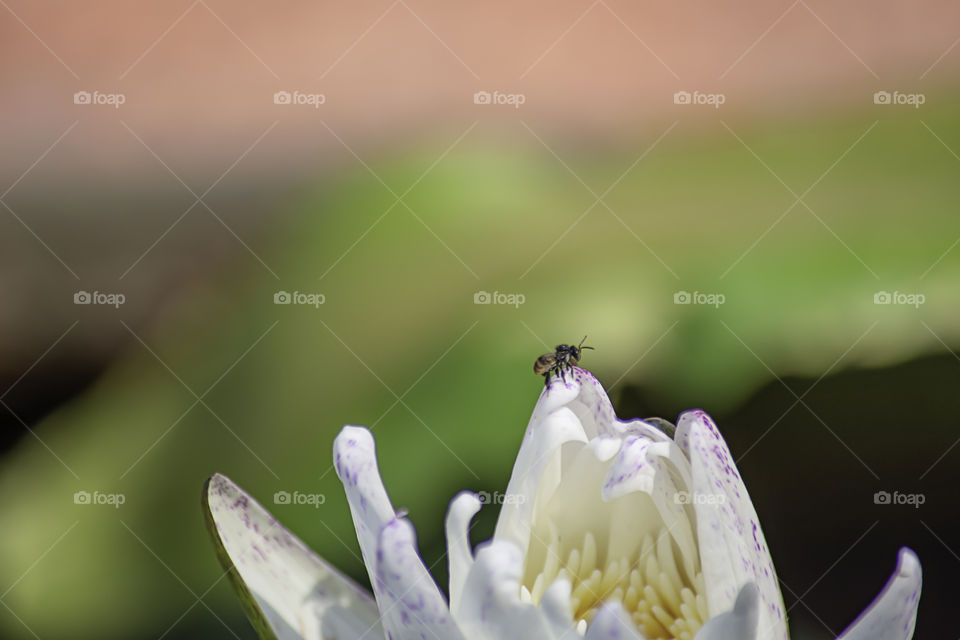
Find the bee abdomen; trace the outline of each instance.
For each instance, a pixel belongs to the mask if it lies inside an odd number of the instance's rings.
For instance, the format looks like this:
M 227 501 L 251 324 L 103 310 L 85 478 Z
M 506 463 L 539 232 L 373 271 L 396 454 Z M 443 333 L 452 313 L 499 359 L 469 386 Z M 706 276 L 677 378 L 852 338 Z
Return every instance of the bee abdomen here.
M 533 368 L 535 374 L 542 375 L 546 373 L 554 366 L 555 358 L 552 354 L 545 354 L 539 357 L 535 362 Z

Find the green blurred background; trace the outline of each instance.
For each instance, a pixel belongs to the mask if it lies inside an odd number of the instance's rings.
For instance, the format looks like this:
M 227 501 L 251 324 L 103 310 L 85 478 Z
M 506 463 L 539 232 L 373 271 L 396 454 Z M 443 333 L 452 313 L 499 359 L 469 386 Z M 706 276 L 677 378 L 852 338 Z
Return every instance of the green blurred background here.
M 763 100 L 767 71 L 746 68 L 722 108 L 674 105 L 661 86 L 655 106 L 611 90 L 605 100 L 641 107 L 598 124 L 588 116 L 609 108 L 562 104 L 564 86 L 531 80 L 530 94 L 555 97 L 512 113 L 487 105 L 379 107 L 396 121 L 370 131 L 367 112 L 303 123 L 284 121 L 275 154 L 245 162 L 207 197 L 205 190 L 273 122 L 252 118 L 218 164 L 207 161 L 204 128 L 144 140 L 134 132 L 169 117 L 119 111 L 103 126 L 127 139 L 146 165 L 122 168 L 126 151 L 80 145 L 34 173 L 30 164 L 71 120 L 51 125 L 33 151 L 10 148 L 4 227 L 4 443 L 0 480 L 0 636 L 14 638 L 134 638 L 253 637 L 204 531 L 198 496 L 205 478 L 220 471 L 242 486 L 318 552 L 361 582 L 366 581 L 343 493 L 331 465 L 331 441 L 344 423 L 373 427 L 383 475 L 394 504 L 409 509 L 427 564 L 444 585 L 442 514 L 457 490 L 504 490 L 523 431 L 544 382 L 530 372 L 534 358 L 558 344 L 589 336 L 584 364 L 606 385 L 621 417 L 676 414 L 700 406 L 715 416 L 741 468 L 767 534 L 796 638 L 834 638 L 881 589 L 903 544 L 917 550 L 925 571 L 917 638 L 946 637 L 956 591 L 957 499 L 960 265 L 958 96 L 949 59 L 920 84 L 926 100 L 921 108 L 873 103 L 872 91 L 901 85 L 837 80 L 816 58 L 793 90 L 803 98 Z M 824 30 L 806 17 L 755 56 L 790 61 L 779 46 Z M 72 305 L 75 291 L 124 293 L 121 308 Z M 566 5 L 556 25 L 536 21 L 544 49 L 584 9 Z M 432 41 L 435 63 L 401 52 L 438 73 L 461 73 L 456 60 Z M 924 494 L 922 507 L 874 504 L 877 491 Z M 324 494 L 320 507 L 273 504 L 277 491 Z M 123 494 L 120 506 L 74 504 L 77 491 Z M 280 292 L 323 295 L 323 305 L 274 303 Z M 881 292 L 923 295 L 920 305 L 874 303 Z M 475 304 L 481 292 L 522 295 L 523 304 Z M 431 4 L 408 9 L 435 26 L 450 17 Z M 481 511 L 475 543 L 492 534 L 496 506 Z M 470 51 L 470 30 L 444 32 L 456 52 Z M 723 296 L 723 304 L 678 304 L 684 293 Z M 260 52 L 285 33 L 271 21 L 271 40 L 242 32 Z M 326 141 L 311 152 L 291 143 L 302 131 Z M 835 49 L 848 74 L 863 74 L 856 57 Z M 901 43 L 889 47 L 932 62 L 925 48 Z M 234 50 L 221 65 L 257 67 Z M 358 47 L 357 57 L 375 63 L 390 55 Z M 467 78 L 459 102 L 486 87 Z M 913 35 L 940 22 L 933 7 Z M 7 47 L 37 47 L 13 25 L 18 39 Z M 227 8 L 203 6 L 207 21 Z M 25 14 L 24 22 L 44 25 L 47 17 Z M 883 39 L 875 23 L 863 42 Z M 761 35 L 744 17 L 744 34 Z M 77 161 L 84 148 L 96 161 Z

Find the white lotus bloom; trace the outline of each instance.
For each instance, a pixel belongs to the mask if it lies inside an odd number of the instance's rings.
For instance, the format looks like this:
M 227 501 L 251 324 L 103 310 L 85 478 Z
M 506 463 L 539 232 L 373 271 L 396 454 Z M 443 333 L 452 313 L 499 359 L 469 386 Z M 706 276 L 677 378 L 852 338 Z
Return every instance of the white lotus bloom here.
M 229 570 L 262 637 L 338 640 L 574 640 L 581 636 L 588 640 L 676 638 L 702 640 L 785 640 L 788 636 L 785 612 L 775 572 L 757 516 L 728 448 L 711 419 L 702 410 L 681 414 L 673 439 L 647 421 L 617 421 L 606 393 L 591 374 L 575 368 L 567 381 L 553 380 L 538 402 L 520 448 L 493 539 L 471 552 L 468 525 L 482 504 L 475 494 L 463 492 L 451 502 L 446 523 L 450 583 L 449 605 L 420 558 L 412 525 L 393 508 L 379 475 L 372 434 L 363 427 L 344 427 L 334 445 L 335 466 L 346 492 L 375 599 L 320 560 L 224 476 L 214 476 L 208 484 L 206 503 L 222 560 Z M 908 640 L 913 634 L 921 583 L 920 565 L 913 551 L 902 549 L 895 574 L 870 606 L 839 640 Z

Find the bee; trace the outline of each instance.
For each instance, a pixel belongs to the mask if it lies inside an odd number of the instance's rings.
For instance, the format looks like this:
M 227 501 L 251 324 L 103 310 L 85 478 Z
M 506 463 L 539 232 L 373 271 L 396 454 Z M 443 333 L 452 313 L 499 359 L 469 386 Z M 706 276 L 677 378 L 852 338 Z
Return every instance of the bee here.
M 586 336 L 577 346 L 562 344 L 555 346 L 555 352 L 543 354 L 535 361 L 533 369 L 535 374 L 544 376 L 545 386 L 549 383 L 550 375 L 559 373 L 561 379 L 565 381 L 566 370 L 578 364 L 583 349 L 593 349 L 593 347 L 583 346 Z

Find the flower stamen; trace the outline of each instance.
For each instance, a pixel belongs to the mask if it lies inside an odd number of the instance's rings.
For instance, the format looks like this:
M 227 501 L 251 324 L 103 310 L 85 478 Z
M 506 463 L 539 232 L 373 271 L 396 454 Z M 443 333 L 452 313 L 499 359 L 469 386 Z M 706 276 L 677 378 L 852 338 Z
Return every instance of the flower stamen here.
M 521 586 L 521 599 L 538 604 L 547 588 L 558 578 L 565 578 L 571 582 L 571 599 L 570 606 L 577 629 L 583 634 L 603 604 L 614 601 L 620 602 L 637 627 L 647 638 L 656 639 L 692 640 L 708 616 L 703 575 L 699 572 L 691 578 L 679 568 L 675 558 L 675 546 L 665 526 L 658 531 L 655 539 L 649 532 L 629 557 L 604 558 L 605 564 L 600 565 L 596 539 L 592 532 L 586 532 L 581 546 L 573 548 L 566 555 L 566 561 L 561 567 L 560 539 L 554 523 L 548 523 L 551 541 L 547 546 L 542 572 L 536 573 L 531 587 Z

